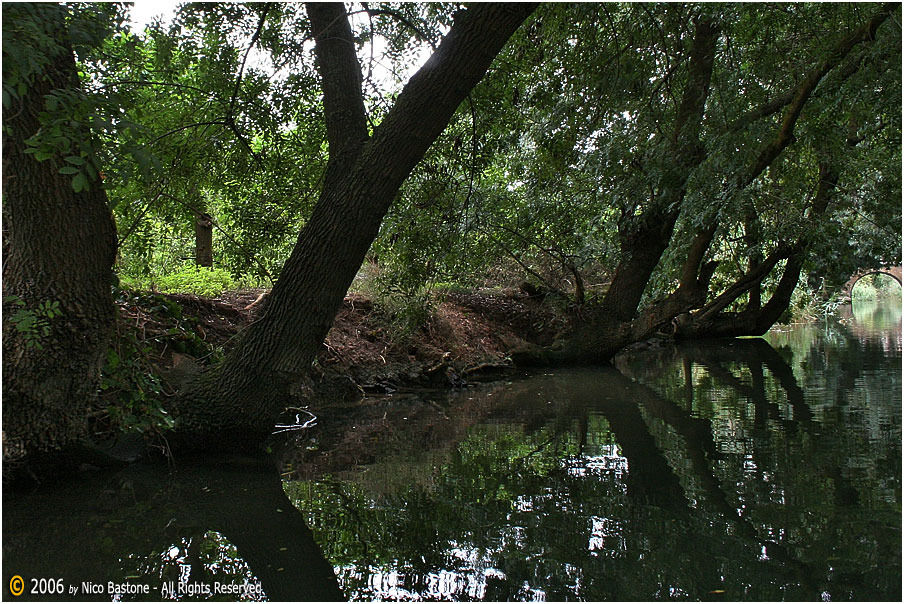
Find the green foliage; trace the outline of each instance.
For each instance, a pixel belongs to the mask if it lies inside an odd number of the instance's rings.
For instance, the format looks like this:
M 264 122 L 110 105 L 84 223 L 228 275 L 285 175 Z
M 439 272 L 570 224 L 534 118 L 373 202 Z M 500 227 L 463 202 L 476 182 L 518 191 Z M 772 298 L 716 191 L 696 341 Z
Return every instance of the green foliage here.
M 900 300 L 902 296 L 902 290 L 901 286 L 893 277 L 875 274 L 873 275 L 868 275 L 858 281 L 852 290 L 851 295 L 853 300 L 871 300 L 894 299 Z
M 153 327 L 135 328 L 131 320 L 120 320 L 104 361 L 101 373 L 100 397 L 105 402 L 108 421 L 113 429 L 159 435 L 173 427 L 175 420 L 163 409 L 166 398 L 172 394 L 160 372 L 160 351 L 170 350 L 188 354 L 195 358 L 218 359 L 218 351 L 214 350 L 195 333 L 196 320 L 185 316 L 180 305 L 160 295 L 129 292 L 125 290 L 116 290 L 117 303 L 136 313 L 137 320 L 153 320 Z
M 428 323 L 435 309 L 435 300 L 431 289 L 424 287 L 414 291 L 398 290 L 390 287 L 382 290 L 376 299 L 377 307 L 390 318 L 390 331 L 393 335 L 389 339 L 402 341 L 416 331 L 423 329 Z
M 387 320 L 390 341 L 403 342 L 410 336 L 427 325 L 434 312 L 436 299 L 435 286 L 421 284 L 416 280 L 411 279 L 413 273 L 402 271 L 390 273 L 381 266 L 374 264 L 366 264 L 352 288 L 373 300 L 378 310 Z
M 172 428 L 175 422 L 162 407 L 165 390 L 161 379 L 151 360 L 154 350 L 151 342 L 141 339 L 138 332 L 120 325 L 107 352 L 101 375 L 101 398 L 109 402 L 106 409 L 110 422 L 115 429 L 128 432 L 155 433 Z M 174 316 L 181 315 L 181 308 L 161 299 L 160 309 Z M 148 300 L 129 298 L 132 303 L 147 306 Z M 120 297 L 129 297 L 128 292 L 120 292 Z
M 215 226 L 214 255 L 218 264 L 235 275 L 245 274 L 274 279 L 314 201 L 317 183 L 325 164 L 323 119 L 310 55 L 301 42 L 306 22 L 299 17 L 297 5 L 234 4 L 227 7 L 196 4 L 184 6 L 169 29 L 159 24 L 111 41 L 106 53 L 94 59 L 106 89 L 112 89 L 128 100 L 125 107 L 129 118 L 143 126 L 132 133 L 151 170 L 126 179 L 118 178 L 109 191 L 120 232 L 126 274 L 135 277 L 166 273 L 192 255 L 193 219 L 200 211 L 211 215 Z M 248 42 L 261 23 L 257 58 L 244 62 Z M 287 77 L 271 78 L 270 67 L 281 70 Z
M 820 275 L 849 273 L 880 258 L 890 262 L 900 257 L 900 76 L 891 57 L 900 57 L 900 33 L 888 22 L 874 42 L 856 47 L 845 64 L 828 75 L 795 130 L 796 141 L 748 187 L 735 184 L 776 133 L 785 104 L 755 118 L 747 117 L 797 85 L 845 34 L 860 26 L 877 7 L 796 5 L 789 10 L 761 5 L 703 6 L 591 5 L 550 5 L 540 8 L 537 20 L 514 36 L 495 72 L 475 90 L 471 107 L 465 107 L 407 184 L 398 206 L 393 209 L 375 246 L 382 263 L 421 275 L 421 281 L 473 279 L 479 270 L 516 261 L 525 278 L 568 291 L 579 272 L 590 285 L 604 284 L 627 253 L 622 242 L 674 209 L 656 205 L 673 183 L 677 161 L 671 140 L 688 71 L 695 20 L 711 16 L 721 30 L 701 137 L 708 158 L 692 173 L 683 194 L 676 233 L 646 291 L 647 304 L 673 292 L 690 243 L 708 220 L 721 224 L 707 258 L 720 262 L 711 287 L 714 296 L 740 277 L 758 255 L 764 257 L 781 245 L 806 237 L 816 248 L 806 269 Z M 841 190 L 826 216 L 816 216 L 812 208 L 820 161 L 830 159 L 842 167 Z M 763 282 L 766 301 L 781 273 L 778 269 Z
M 138 340 L 132 333 L 115 341 L 107 353 L 101 376 L 101 395 L 105 398 L 112 398 L 106 409 L 113 427 L 120 431 L 146 433 L 166 430 L 174 427 L 174 420 L 166 413 L 161 404 L 164 391 L 160 378 L 150 365 L 148 358 L 152 351 L 151 346 Z
M 24 301 L 17 296 L 8 296 L 3 300 L 19 309 L 6 319 L 14 325 L 17 331 L 27 346 L 38 350 L 43 349 L 42 341 L 50 336 L 52 328 L 50 322 L 56 317 L 62 316 L 59 301 L 42 301 L 33 309 L 27 309 Z
M 169 272 L 161 275 L 137 276 L 127 273 L 120 274 L 122 286 L 134 290 L 148 290 L 166 293 L 186 293 L 206 297 L 216 297 L 226 291 L 250 288 L 261 288 L 267 286 L 267 282 L 253 275 L 243 275 L 236 277 L 227 270 L 220 268 L 184 264 Z
M 155 282 L 157 289 L 162 292 L 171 293 L 190 293 L 201 296 L 214 297 L 227 290 L 235 287 L 235 282 L 230 274 L 225 270 L 216 268 L 195 266 L 184 266 L 175 272 L 158 277 Z
M 824 321 L 835 314 L 841 304 L 841 300 L 837 298 L 826 298 L 825 293 L 813 287 L 802 277 L 792 296 L 790 307 L 783 317 L 778 321 L 783 324 L 804 323 L 819 321 Z
M 126 117 L 123 110 L 127 101 L 114 92 L 94 88 L 95 82 L 83 67 L 78 75 L 86 87 L 76 86 L 49 91 L 39 112 L 41 128 L 28 139 L 26 152 L 39 161 L 55 160 L 59 167 L 59 173 L 72 176 L 72 187 L 76 193 L 111 184 L 116 181 L 127 181 L 137 168 L 145 172 L 160 165 L 135 143 L 135 134 L 142 127 Z M 66 6 L 40 3 L 4 6 L 4 109 L 21 110 L 28 89 L 70 60 L 66 55 L 74 51 L 78 59 L 87 60 L 108 48 L 112 40 L 123 31 L 124 5 L 117 3 L 85 3 Z

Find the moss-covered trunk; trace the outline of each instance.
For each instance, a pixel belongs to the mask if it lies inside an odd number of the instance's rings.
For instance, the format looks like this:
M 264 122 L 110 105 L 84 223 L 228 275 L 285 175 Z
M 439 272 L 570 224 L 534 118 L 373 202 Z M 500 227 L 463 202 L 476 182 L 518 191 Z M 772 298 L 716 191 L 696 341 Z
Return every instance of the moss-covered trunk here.
M 57 451 L 84 438 L 86 412 L 97 391 L 100 368 L 115 317 L 110 285 L 116 246 L 115 227 L 102 190 L 73 192 L 72 177 L 58 173 L 64 162 L 58 157 L 39 162 L 26 152 L 25 141 L 40 129 L 39 113 L 44 110 L 44 97 L 56 89 L 71 90 L 79 86 L 74 57 L 68 42 L 64 8 L 48 4 L 41 10 L 60 50 L 15 106 L 3 109 L 3 297 L 3 408 L 4 462 L 20 457 Z M 46 312 L 47 305 L 59 312 Z

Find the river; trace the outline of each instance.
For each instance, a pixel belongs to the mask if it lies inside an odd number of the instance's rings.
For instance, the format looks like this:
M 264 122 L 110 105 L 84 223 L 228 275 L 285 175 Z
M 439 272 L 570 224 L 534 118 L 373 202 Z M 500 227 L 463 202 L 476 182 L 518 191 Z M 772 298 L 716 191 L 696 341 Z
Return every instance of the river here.
M 717 342 L 653 343 L 619 357 L 613 367 L 566 369 L 521 375 L 439 396 L 395 395 L 330 411 L 311 428 L 290 433 L 277 451 L 281 481 L 268 459 L 175 460 L 174 468 L 136 466 L 119 473 L 90 473 L 3 499 L 3 568 L 6 599 L 13 575 L 21 576 L 27 599 L 58 599 L 371 600 L 892 600 L 901 600 L 901 304 L 842 309 L 837 321 L 776 329 L 764 337 Z

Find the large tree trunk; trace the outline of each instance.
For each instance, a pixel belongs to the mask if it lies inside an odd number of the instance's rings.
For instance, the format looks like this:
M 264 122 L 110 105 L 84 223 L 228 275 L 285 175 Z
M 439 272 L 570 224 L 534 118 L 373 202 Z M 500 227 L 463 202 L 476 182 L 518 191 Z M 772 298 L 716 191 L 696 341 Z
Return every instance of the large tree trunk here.
M 658 212 L 652 209 L 640 225 L 630 225 L 631 233 L 622 232 L 620 239 L 620 251 L 622 259 L 617 266 L 611 283 L 602 304 L 605 314 L 612 319 L 622 322 L 628 322 L 634 319 L 645 290 L 663 254 L 670 244 L 684 194 L 683 183 L 681 188 L 666 192 L 659 201 L 659 206 L 674 209 Z
M 207 374 L 178 401 L 179 432 L 203 448 L 257 442 L 270 431 L 299 377 L 308 370 L 353 279 L 379 229 L 382 219 L 405 179 L 444 128 L 468 93 L 482 78 L 496 54 L 534 8 L 531 4 L 476 4 L 458 13 L 452 28 L 430 60 L 412 77 L 387 116 L 368 139 L 360 86 L 360 71 L 344 6 L 340 4 L 310 4 L 308 11 L 315 37 L 317 57 L 323 83 L 330 156 L 324 188 L 318 202 L 267 301 L 262 317 L 247 329 L 241 342 L 220 367 Z
M 97 391 L 99 372 L 115 317 L 110 286 L 116 247 L 115 228 L 104 192 L 95 185 L 92 190 L 74 193 L 71 177 L 57 172 L 65 163 L 58 157 L 39 162 L 26 152 L 25 141 L 40 129 L 39 113 L 44 110 L 44 96 L 57 89 L 72 90 L 79 86 L 74 58 L 68 39 L 64 8 L 50 3 L 38 8 L 60 50 L 29 87 L 23 98 L 10 109 L 4 107 L 3 164 L 3 311 L 3 400 L 4 462 L 13 457 L 53 452 L 79 441 L 85 436 L 86 412 Z M 32 312 L 42 323 L 22 332 L 11 320 L 18 311 Z M 43 303 L 58 304 L 60 315 L 50 318 L 38 308 Z

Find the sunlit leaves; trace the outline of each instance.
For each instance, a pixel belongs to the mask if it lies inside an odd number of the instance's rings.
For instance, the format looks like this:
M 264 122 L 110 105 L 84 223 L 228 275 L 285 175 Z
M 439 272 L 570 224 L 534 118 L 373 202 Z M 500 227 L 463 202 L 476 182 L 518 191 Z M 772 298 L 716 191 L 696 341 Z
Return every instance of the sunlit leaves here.
M 575 269 L 602 283 L 624 256 L 618 239 L 680 208 L 676 234 L 649 295 L 667 293 L 693 234 L 716 219 L 723 224 L 710 254 L 724 261 L 719 277 L 741 269 L 751 246 L 734 243 L 749 207 L 758 212 L 764 252 L 797 234 L 823 232 L 818 244 L 845 250 L 846 258 L 896 257 L 900 191 L 900 158 L 900 70 L 900 33 L 884 26 L 874 42 L 858 48 L 816 88 L 795 131 L 796 141 L 747 190 L 738 190 L 738 176 L 775 134 L 784 106 L 780 101 L 846 32 L 862 24 L 875 5 L 803 4 L 774 5 L 546 4 L 514 37 L 404 187 L 372 250 L 393 285 L 414 293 L 434 281 L 474 281 L 495 265 L 516 263 L 521 274 L 552 279 L 567 292 Z M 29 152 L 38 160 L 53 161 L 78 191 L 103 185 L 117 214 L 126 272 L 176 266 L 191 257 L 192 221 L 199 209 L 214 216 L 216 261 L 235 274 L 275 275 L 317 198 L 327 157 L 321 93 L 307 17 L 300 4 L 188 4 L 168 27 L 156 22 L 138 33 L 122 27 L 122 6 L 69 5 L 67 19 L 80 64 L 85 93 L 56 91 L 45 98 L 41 131 L 31 139 Z M 452 24 L 457 4 L 348 4 L 362 74 L 370 128 L 377 127 L 406 76 Z M 691 43 L 698 20 L 711 18 L 721 31 L 699 140 L 708 157 L 685 179 L 674 142 L 676 114 L 688 81 Z M 4 108 L 14 108 L 29 82 L 62 46 L 48 35 L 40 17 L 54 5 L 4 5 L 4 49 Z M 835 225 L 807 218 L 817 164 L 815 149 L 844 164 Z M 684 188 L 680 200 L 662 193 Z

